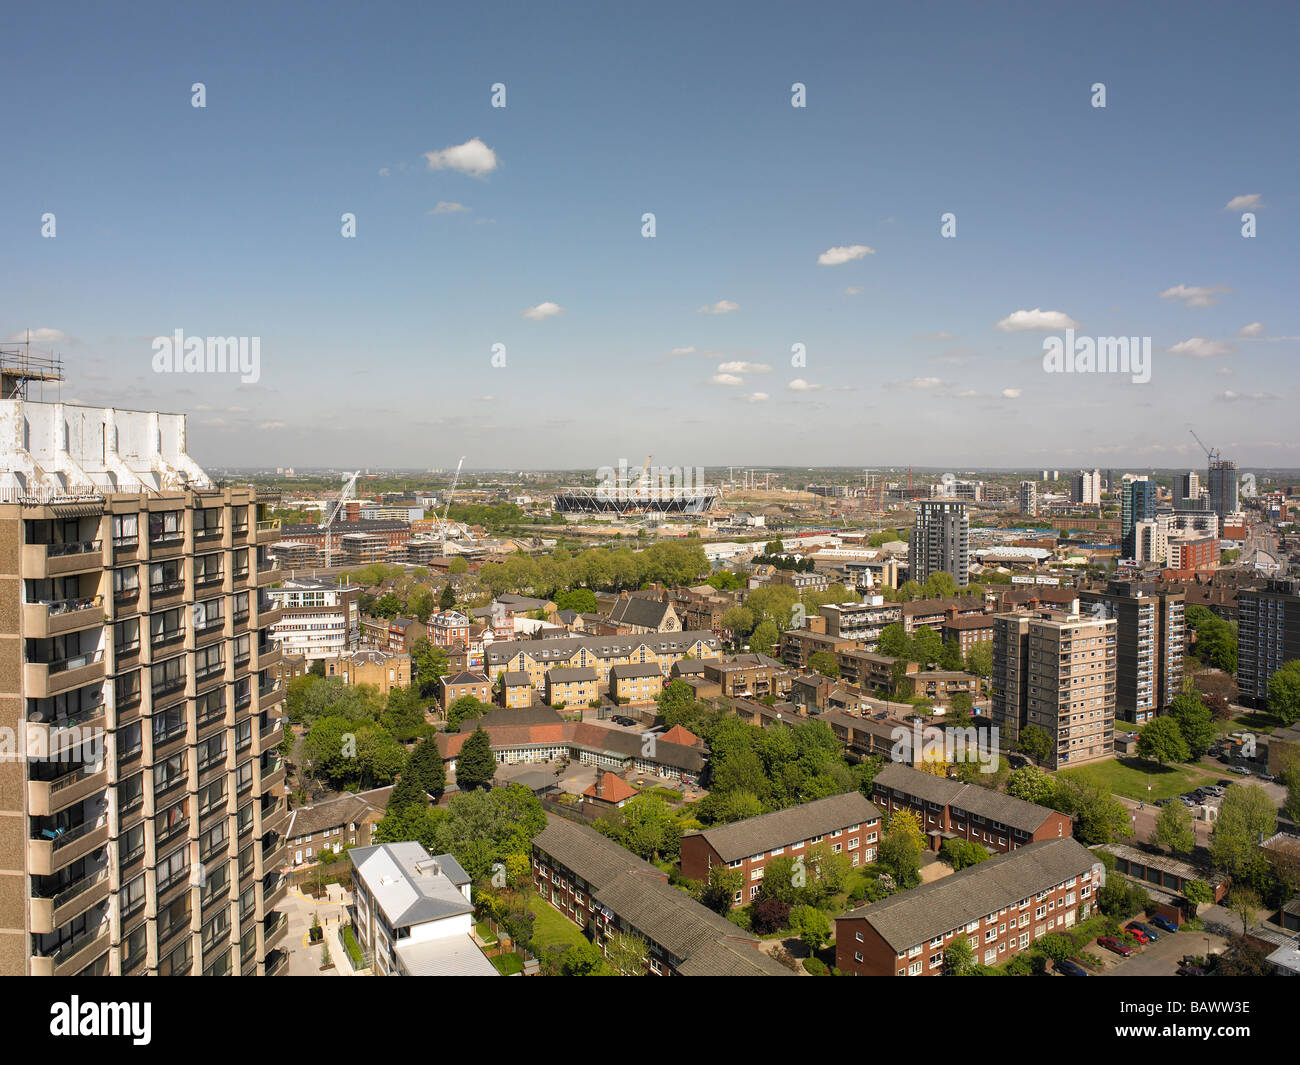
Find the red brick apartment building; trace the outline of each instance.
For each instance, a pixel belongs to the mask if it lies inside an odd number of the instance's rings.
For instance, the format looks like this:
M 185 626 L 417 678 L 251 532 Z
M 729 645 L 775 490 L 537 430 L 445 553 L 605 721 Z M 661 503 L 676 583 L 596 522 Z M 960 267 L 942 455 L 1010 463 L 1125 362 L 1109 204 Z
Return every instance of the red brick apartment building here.
M 978 963 L 999 966 L 1046 934 L 1071 928 L 1092 914 L 1094 895 L 1104 882 L 1104 867 L 1090 851 L 1072 838 L 1040 841 L 883 900 L 851 911 L 836 920 L 836 967 L 846 974 L 870 976 L 931 976 L 943 974 L 945 950 L 958 938 L 967 936 Z
M 744 885 L 733 899 L 733 906 L 746 904 L 759 894 L 766 863 L 779 856 L 803 857 L 813 846 L 824 845 L 830 853 L 849 855 L 853 867 L 874 861 L 881 829 L 880 814 L 876 807 L 858 792 L 850 792 L 686 835 L 681 839 L 681 871 L 690 880 L 708 881 L 710 867 L 718 863 L 743 873 Z
M 669 884 L 666 874 L 591 828 L 551 816 L 545 829 L 534 838 L 532 848 L 533 882 L 539 894 L 585 931 L 602 950 L 613 933 L 639 934 L 647 944 L 650 975 L 713 976 L 789 976 L 794 974 L 759 949 L 757 939 Z
M 946 839 L 957 838 L 980 843 L 992 852 L 1002 853 L 1044 840 L 1072 837 L 1072 819 L 1060 812 L 976 785 L 970 785 L 895 763 L 885 767 L 874 779 L 872 798 L 886 820 L 896 811 L 906 809 L 917 815 L 933 850 L 938 851 Z

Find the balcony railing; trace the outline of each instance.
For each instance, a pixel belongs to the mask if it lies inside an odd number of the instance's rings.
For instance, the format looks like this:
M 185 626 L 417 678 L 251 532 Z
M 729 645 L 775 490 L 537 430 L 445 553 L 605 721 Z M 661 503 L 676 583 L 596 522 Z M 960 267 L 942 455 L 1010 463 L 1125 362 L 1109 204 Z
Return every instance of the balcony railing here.
M 43 545 L 47 557 L 57 557 L 102 551 L 102 542 L 98 540 L 92 541 L 75 541 L 64 543 L 52 543 Z
M 98 663 L 103 661 L 103 649 L 97 650 L 44 663 L 50 676 Z
M 87 610 L 102 606 L 103 601 L 102 596 L 97 595 L 92 597 L 83 597 L 54 600 L 37 600 L 39 604 L 45 606 L 50 617 L 65 615 L 76 611 Z

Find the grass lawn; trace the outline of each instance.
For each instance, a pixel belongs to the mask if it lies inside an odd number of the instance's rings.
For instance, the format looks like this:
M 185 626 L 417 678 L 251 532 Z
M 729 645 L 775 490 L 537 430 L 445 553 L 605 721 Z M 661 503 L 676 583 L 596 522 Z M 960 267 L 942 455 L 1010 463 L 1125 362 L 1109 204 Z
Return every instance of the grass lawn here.
M 502 975 L 508 976 L 523 972 L 523 960 L 517 953 L 506 953 L 497 955 L 491 959 L 492 963 Z
M 343 929 L 343 938 L 353 969 L 362 969 L 364 959 L 361 949 L 351 926 L 346 924 Z
M 495 933 L 483 922 L 476 922 L 476 931 L 479 937 L 485 944 L 490 945 L 494 944 L 498 941 Z
M 1161 767 L 1136 758 L 1118 758 L 1064 771 L 1057 773 L 1059 777 L 1094 782 L 1104 787 L 1111 793 L 1135 800 L 1147 801 L 1173 797 L 1194 789 L 1201 784 L 1211 783 L 1223 774 L 1184 765 L 1168 765 Z M 1147 791 L 1148 782 L 1152 789 Z
M 588 942 L 578 927 L 547 902 L 535 896 L 528 901 L 528 910 L 535 915 L 534 932 L 534 943 L 539 948 L 554 945 L 561 947 L 582 945 Z

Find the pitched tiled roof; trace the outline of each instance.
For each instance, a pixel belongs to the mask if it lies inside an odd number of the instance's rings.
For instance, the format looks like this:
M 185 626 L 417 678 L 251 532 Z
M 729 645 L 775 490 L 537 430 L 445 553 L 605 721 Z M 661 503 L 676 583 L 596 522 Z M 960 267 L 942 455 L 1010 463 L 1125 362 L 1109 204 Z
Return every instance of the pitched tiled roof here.
M 918 797 L 927 801 L 955 807 L 1031 833 L 1039 828 L 1054 811 L 1046 807 L 1019 799 L 994 790 L 935 776 L 899 763 L 891 763 L 879 772 L 874 779 L 874 783 Z
M 614 679 L 630 679 L 655 676 L 662 677 L 662 671 L 659 666 L 652 663 L 619 665 L 611 667 L 610 676 Z
M 547 671 L 547 679 L 549 683 L 587 682 L 597 680 L 597 674 L 594 668 L 590 667 L 583 668 L 555 668 Z
M 675 725 L 658 738 L 663 741 L 688 746 L 697 746 L 701 739 L 681 725 Z
M 392 791 L 392 786 L 354 794 L 346 794 L 294 810 L 285 828 L 285 838 L 292 839 L 313 834 L 359 822 L 368 815 L 384 811 Z
M 584 791 L 582 795 L 593 798 L 597 798 L 606 802 L 615 803 L 633 798 L 637 795 L 639 791 L 613 772 L 601 772 L 599 781 L 603 786 L 603 793 L 598 795 L 596 781 Z
M 677 970 L 685 975 L 792 975 L 788 970 L 757 949 L 757 940 L 668 883 L 664 873 L 593 829 L 555 817 L 548 817 L 548 825 L 534 840 L 534 845 L 592 886 L 593 899 L 633 926 L 640 934 L 660 945 L 678 960 Z
M 997 856 L 946 877 L 851 911 L 839 919 L 863 918 L 899 954 L 964 925 L 1087 872 L 1100 862 L 1090 851 L 1072 838 L 1040 841 Z
M 658 600 L 637 596 L 618 600 L 611 609 L 609 615 L 613 621 L 657 630 L 671 608 L 670 604 Z
M 488 664 L 504 664 L 520 653 L 525 653 L 544 663 L 547 658 L 565 661 L 582 648 L 599 658 L 614 658 L 622 656 L 643 645 L 657 653 L 663 650 L 685 652 L 701 641 L 714 650 L 721 646 L 718 637 L 710 631 L 687 631 L 683 632 L 568 637 L 549 640 L 525 640 L 503 641 L 492 644 L 485 652 Z
M 705 830 L 700 833 L 723 861 L 733 861 L 838 831 L 850 825 L 860 825 L 880 818 L 880 811 L 860 793 L 855 791 L 795 806 Z
M 639 732 L 608 728 L 583 722 L 565 722 L 561 724 L 513 725 L 485 726 L 493 750 L 510 748 L 566 746 L 609 754 L 624 759 L 641 759 L 643 742 Z M 659 739 L 655 745 L 653 761 L 694 774 L 702 772 L 706 759 L 700 750 Z M 469 732 L 437 734 L 436 743 L 444 759 L 457 757 Z M 475 727 L 481 724 L 481 719 L 474 719 L 470 724 Z
M 464 671 L 441 678 L 443 684 L 448 687 L 458 685 L 476 684 L 480 685 L 489 683 L 486 675 L 478 673 Z

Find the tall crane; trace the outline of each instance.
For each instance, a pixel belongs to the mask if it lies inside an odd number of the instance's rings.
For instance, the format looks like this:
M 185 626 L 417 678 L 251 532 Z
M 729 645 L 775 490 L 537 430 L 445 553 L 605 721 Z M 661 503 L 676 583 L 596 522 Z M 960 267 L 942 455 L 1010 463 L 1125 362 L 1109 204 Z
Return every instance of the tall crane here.
M 1196 433 L 1189 426 L 1189 431 L 1196 441 L 1206 453 L 1208 462 L 1212 464 L 1219 460 L 1219 451 L 1217 448 L 1213 450 L 1206 446 Z
M 332 553 L 332 528 L 333 524 L 346 501 L 353 496 L 360 470 L 348 475 L 344 475 L 344 484 L 338 499 L 330 510 L 320 526 L 325 532 L 325 552 L 324 561 L 327 568 L 331 565 Z
M 445 548 L 448 530 L 448 518 L 449 512 L 465 457 L 461 456 L 458 463 L 451 487 L 448 494 L 439 530 L 439 537 Z

